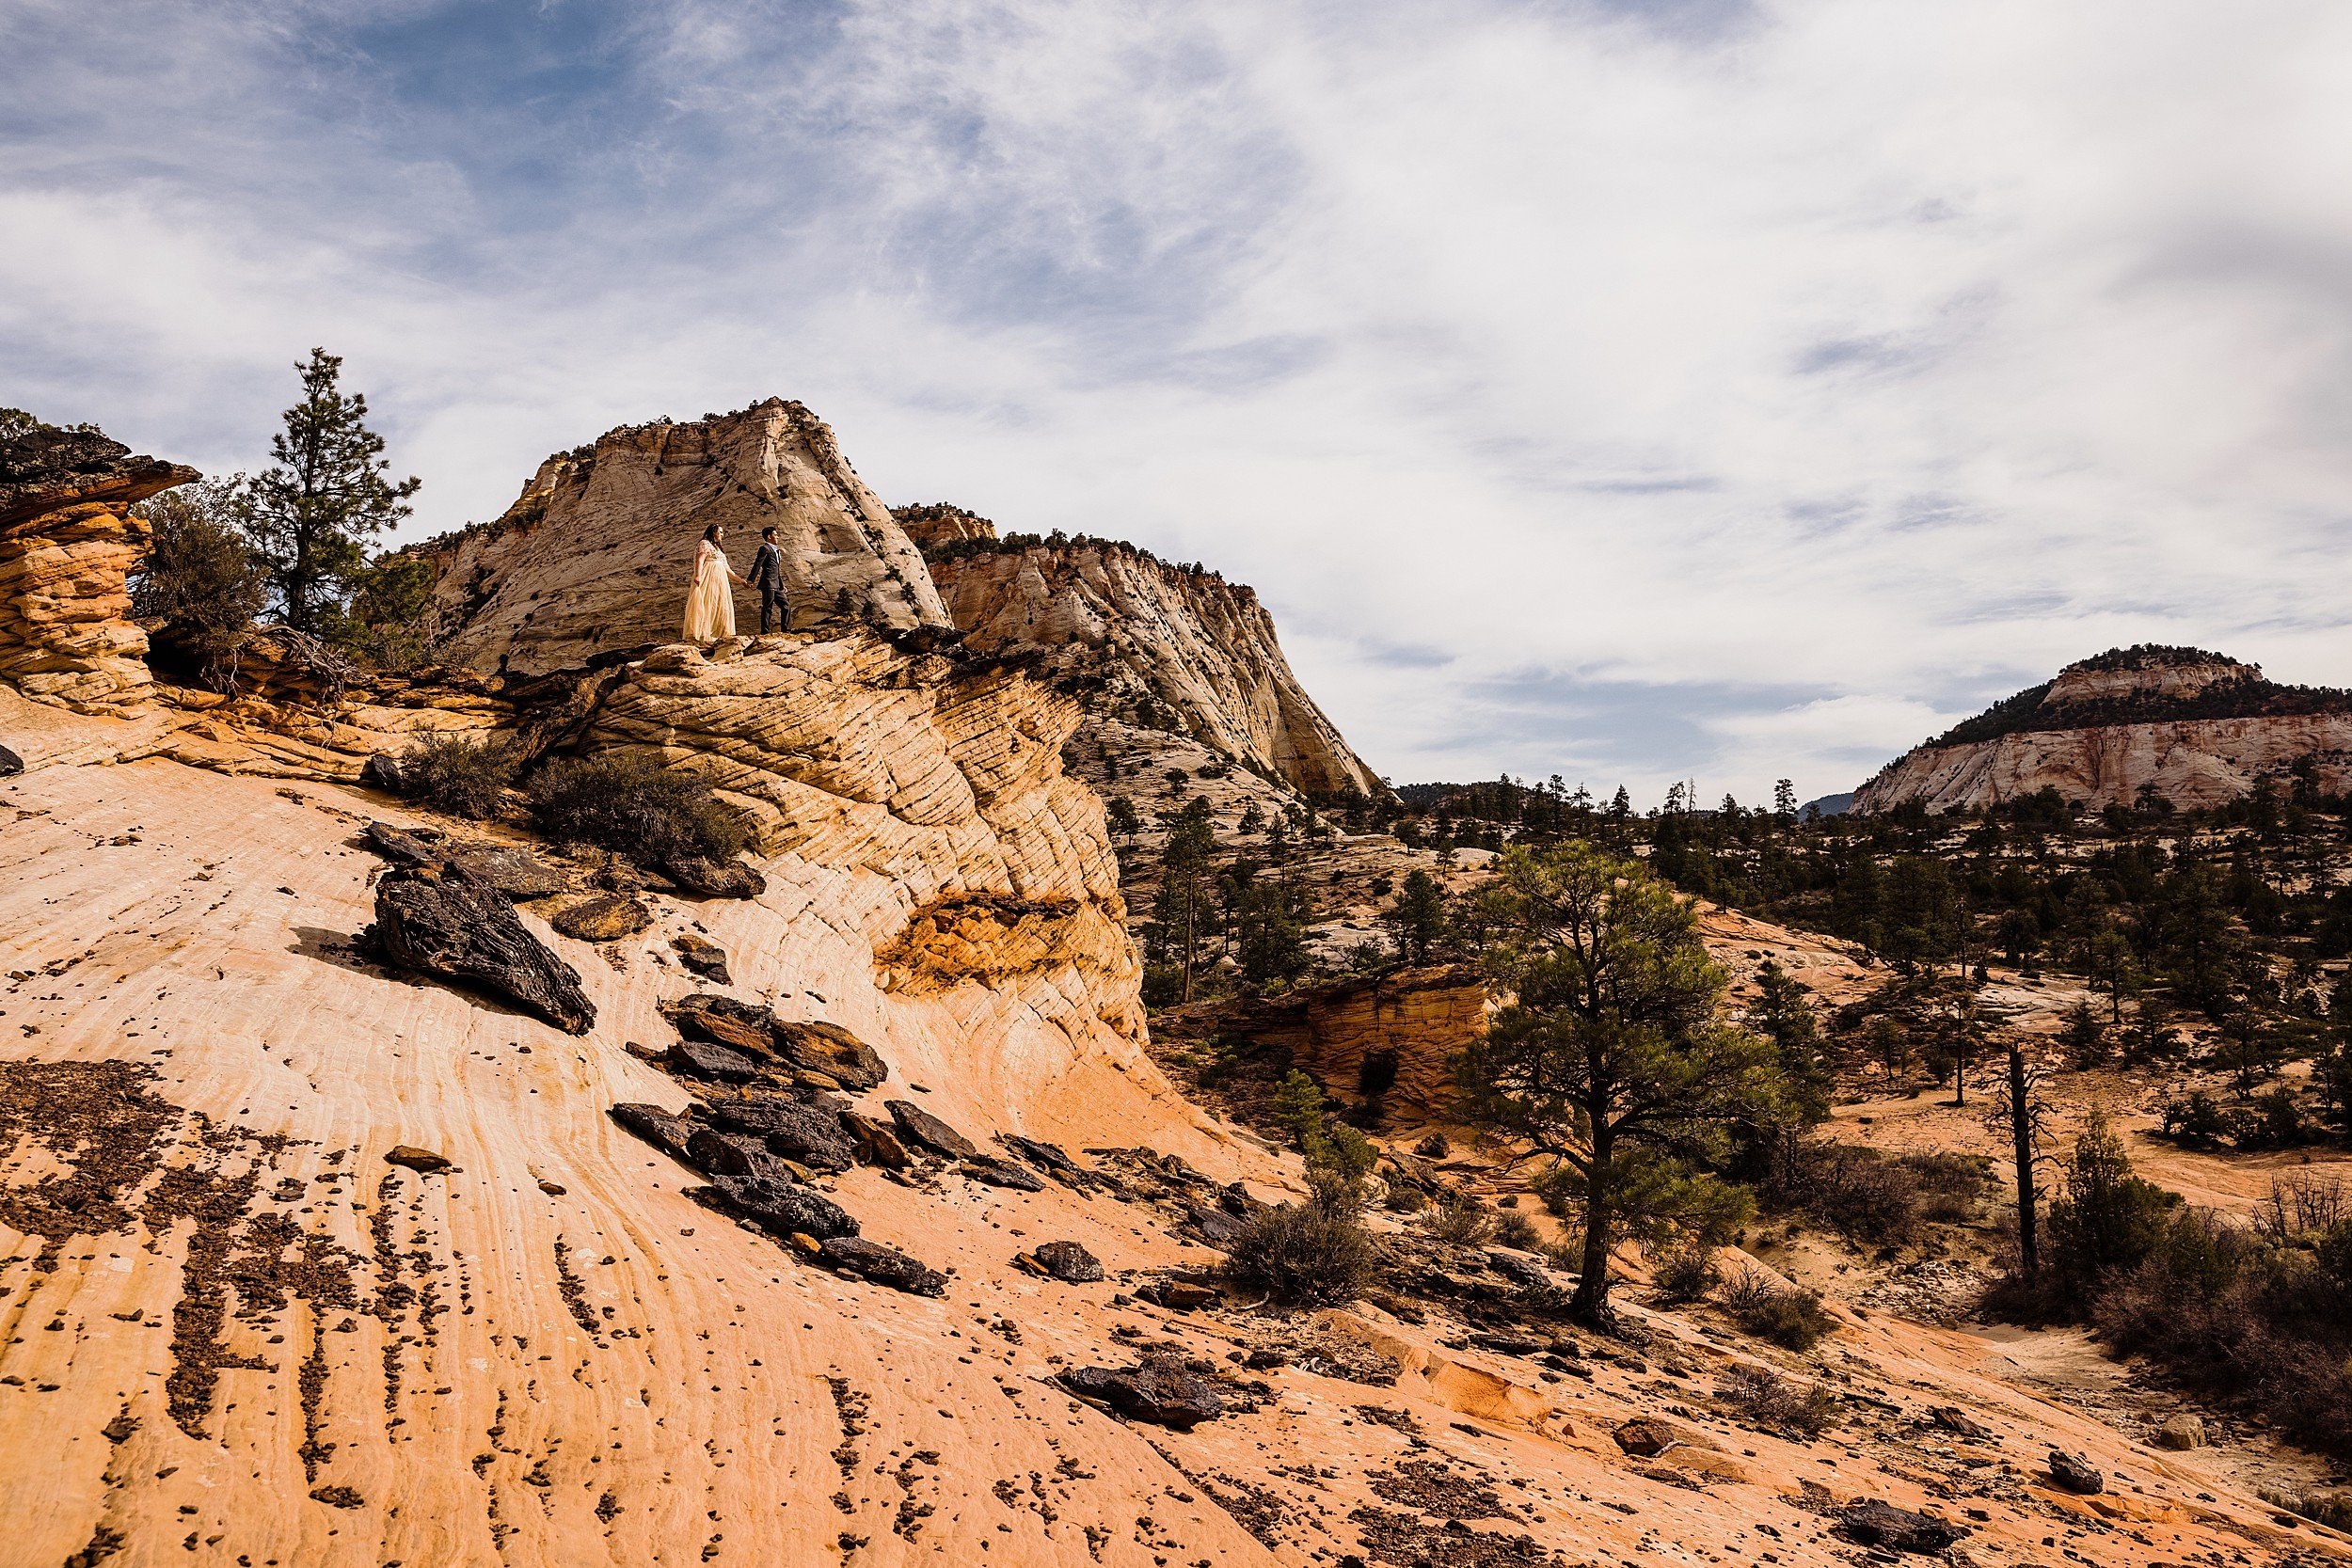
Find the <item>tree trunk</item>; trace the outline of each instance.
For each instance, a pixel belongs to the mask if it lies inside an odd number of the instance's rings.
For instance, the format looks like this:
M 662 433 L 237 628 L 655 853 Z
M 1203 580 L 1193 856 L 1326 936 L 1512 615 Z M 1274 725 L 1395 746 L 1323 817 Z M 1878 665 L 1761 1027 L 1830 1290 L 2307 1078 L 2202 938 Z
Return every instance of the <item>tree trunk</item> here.
M 2013 1043 L 2009 1049 L 2009 1090 L 2018 1215 L 2020 1265 L 2024 1276 L 2029 1283 L 2038 1277 L 2038 1196 L 2035 1190 L 2030 1111 L 2026 1071 L 2021 1047 Z
M 1605 1113 L 1589 1117 L 1594 1136 L 1585 1188 L 1585 1229 L 1580 1282 L 1568 1307 L 1571 1316 L 1597 1328 L 1606 1328 L 1613 1321 L 1609 1304 L 1611 1233 L 1614 1226 L 1604 1186 L 1613 1145 Z

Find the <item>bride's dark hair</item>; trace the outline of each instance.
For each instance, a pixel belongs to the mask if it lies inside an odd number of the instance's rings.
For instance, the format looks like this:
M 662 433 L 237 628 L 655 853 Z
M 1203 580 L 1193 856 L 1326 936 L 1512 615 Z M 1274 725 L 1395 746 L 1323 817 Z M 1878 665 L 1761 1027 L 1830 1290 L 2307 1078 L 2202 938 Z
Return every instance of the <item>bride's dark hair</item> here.
M 717 544 L 722 525 L 714 523 L 707 527 L 703 537 L 706 542 Z

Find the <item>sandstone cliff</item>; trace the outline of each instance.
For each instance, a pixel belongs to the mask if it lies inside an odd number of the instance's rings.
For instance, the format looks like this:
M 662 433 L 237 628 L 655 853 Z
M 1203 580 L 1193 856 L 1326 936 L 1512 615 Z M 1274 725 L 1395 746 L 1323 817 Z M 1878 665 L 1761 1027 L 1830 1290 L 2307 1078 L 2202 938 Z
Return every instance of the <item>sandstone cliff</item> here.
M 1088 688 L 1089 707 L 1132 728 L 1174 727 L 1221 753 L 1307 791 L 1381 792 L 1385 787 L 1301 687 L 1281 652 L 1272 620 L 1252 591 L 1214 575 L 1164 563 L 1129 546 L 1107 541 L 1023 542 L 1016 539 L 988 549 L 933 550 L 932 576 L 968 645 L 980 651 L 1033 657 L 1041 675 Z
M 2050 682 L 2023 691 L 1890 764 L 1856 793 L 1851 809 L 1869 813 L 1916 800 L 1932 810 L 1979 809 L 2050 787 L 2080 806 L 2133 803 L 2145 790 L 2185 808 L 2208 807 L 2239 798 L 2264 778 L 2280 781 L 2299 759 L 2312 758 L 2320 787 L 2334 793 L 2352 784 L 2352 692 L 2278 685 L 2257 668 L 2194 649 L 2143 647 L 2117 650 L 2071 665 Z
M 949 621 L 914 546 L 842 456 L 831 429 L 800 404 L 771 399 L 729 416 L 617 428 L 583 449 L 548 457 L 502 517 L 418 547 L 439 570 L 433 630 L 450 657 L 476 667 L 535 673 L 585 664 L 596 656 L 666 642 L 676 637 L 698 544 L 707 526 L 723 524 L 731 564 L 746 576 L 764 527 L 778 530 L 794 626 L 870 623 L 893 628 L 946 627 Z M 757 630 L 756 595 L 736 589 L 739 629 Z
M 151 684 L 145 633 L 132 622 L 126 578 L 144 556 L 148 529 L 129 509 L 140 499 L 199 477 L 193 468 L 131 453 L 128 448 L 92 431 L 36 430 L 0 445 L 0 677 L 29 696 L 87 711 L 111 711 L 139 704 Z

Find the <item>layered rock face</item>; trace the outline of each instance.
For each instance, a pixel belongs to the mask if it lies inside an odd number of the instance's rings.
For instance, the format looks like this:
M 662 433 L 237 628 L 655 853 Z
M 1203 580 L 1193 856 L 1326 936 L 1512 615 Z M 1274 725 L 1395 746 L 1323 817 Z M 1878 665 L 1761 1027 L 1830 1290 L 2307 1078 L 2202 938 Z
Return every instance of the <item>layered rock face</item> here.
M 89 712 L 112 712 L 138 705 L 151 686 L 145 633 L 132 622 L 127 578 L 143 558 L 149 531 L 129 510 L 138 500 L 199 477 L 194 469 L 141 455 L 94 432 L 42 429 L 0 443 L 0 676 L 29 697 Z
M 843 457 L 829 427 L 798 403 L 773 398 L 739 412 L 689 423 L 660 423 L 615 428 L 586 448 L 548 457 L 502 517 L 419 547 L 439 569 L 434 630 L 449 657 L 474 667 L 533 673 L 584 665 L 596 656 L 667 642 L 677 637 L 698 546 L 707 526 L 723 524 L 730 563 L 747 577 L 763 528 L 776 528 L 795 626 L 825 622 L 945 629 L 950 622 L 914 546 Z M 735 589 L 738 624 L 746 632 L 757 627 L 757 595 Z
M 2120 649 L 2068 667 L 2048 684 L 2023 691 L 1890 764 L 1856 793 L 1851 809 L 1867 813 L 1915 800 L 1933 810 L 1979 809 L 2049 787 L 2084 807 L 2132 803 L 2149 791 L 2182 808 L 2212 807 L 2244 796 L 2265 778 L 2279 780 L 2300 759 L 2312 758 L 2321 788 L 2340 792 L 2352 778 L 2352 693 L 2273 684 L 2259 668 L 2193 649 Z
M 1251 589 L 1155 561 L 1130 546 L 1098 540 L 961 554 L 934 560 L 931 574 L 969 645 L 980 651 L 1034 657 L 1041 673 L 1094 689 L 1089 705 L 1107 717 L 1152 715 L 1173 723 L 1216 752 L 1261 768 L 1303 790 L 1379 792 L 1385 787 L 1301 687 L 1280 650 L 1271 618 Z

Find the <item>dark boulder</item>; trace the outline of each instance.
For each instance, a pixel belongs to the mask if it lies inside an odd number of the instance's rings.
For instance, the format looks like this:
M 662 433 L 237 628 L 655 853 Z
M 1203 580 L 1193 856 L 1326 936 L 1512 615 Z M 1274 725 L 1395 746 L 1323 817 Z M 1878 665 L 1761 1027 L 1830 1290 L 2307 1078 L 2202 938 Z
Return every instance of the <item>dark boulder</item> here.
M 440 834 L 428 830 L 405 830 L 381 821 L 371 821 L 362 835 L 368 847 L 396 865 L 437 868 L 445 859 Z
M 359 770 L 358 781 L 361 785 L 394 795 L 405 793 L 405 783 L 400 759 L 390 753 L 376 753 L 370 756 Z
M 781 1240 L 798 1234 L 821 1241 L 857 1236 L 860 1223 L 826 1196 L 807 1186 L 764 1177 L 718 1177 L 707 1191 L 710 1202 Z
M 689 1143 L 697 1126 L 686 1117 L 645 1103 L 623 1102 L 612 1106 L 608 1115 L 628 1132 L 659 1148 L 682 1164 L 692 1164 L 688 1155 Z
M 771 1020 L 771 1036 L 775 1051 L 795 1068 L 827 1076 L 846 1090 L 858 1093 L 878 1086 L 888 1078 L 888 1067 L 880 1054 L 846 1029 L 829 1022 Z
M 688 1137 L 687 1157 L 695 1167 L 709 1176 L 765 1177 L 788 1182 L 793 1180 L 761 1140 L 746 1135 L 722 1132 L 707 1127 L 699 1127 Z
M 1965 1532 L 1964 1528 L 1934 1516 L 1905 1510 L 1876 1499 L 1859 1501 L 1839 1511 L 1837 1529 L 1850 1541 L 1888 1551 L 1932 1555 L 1943 1553 L 1959 1541 Z
M 1214 1384 L 1174 1360 L 1152 1360 L 1128 1369 L 1077 1368 L 1061 1373 L 1058 1380 L 1070 1392 L 1106 1405 L 1131 1418 L 1184 1431 L 1223 1414 L 1223 1399 Z
M 1534 1255 L 1506 1249 L 1489 1249 L 1486 1255 L 1488 1266 L 1498 1274 L 1516 1284 L 1534 1289 L 1548 1287 L 1552 1283 L 1550 1273 L 1543 1259 Z
M 1248 1223 L 1220 1210 L 1193 1205 L 1187 1212 L 1186 1224 L 1205 1243 L 1221 1250 L 1229 1250 L 1247 1231 Z
M 726 1047 L 691 1040 L 681 1040 L 664 1052 L 664 1062 L 676 1071 L 694 1077 L 721 1083 L 747 1083 L 760 1076 L 761 1067 L 749 1056 Z
M 506 899 L 493 888 L 453 866 L 439 872 L 421 867 L 394 869 L 376 887 L 376 921 L 362 936 L 362 945 L 401 968 L 445 978 L 517 1006 L 573 1035 L 584 1034 L 593 1022 L 596 1010 L 582 990 L 579 973 L 556 956 L 523 926 Z
M 774 1055 L 772 1019 L 766 1009 L 735 998 L 700 991 L 681 999 L 667 1009 L 671 1022 L 685 1037 L 766 1057 Z
M 1204 1284 L 1181 1279 L 1162 1277 L 1146 1281 L 1135 1290 L 1137 1298 L 1169 1310 L 1180 1311 L 1194 1311 L 1214 1304 L 1220 1298 L 1217 1291 Z
M 24 763 L 20 755 L 5 746 L 0 746 L 0 778 L 15 777 L 22 774 L 24 770 Z
M 370 823 L 363 835 L 369 847 L 398 866 L 432 870 L 453 866 L 516 903 L 550 895 L 569 887 L 567 874 L 516 847 L 455 839 L 429 827 L 403 829 L 377 820 Z
M 1994 1436 L 1993 1430 L 1957 1406 L 1945 1405 L 1932 1407 L 1928 1411 L 1930 1421 L 1938 1428 L 1967 1438 L 1982 1440 Z
M 680 888 L 703 897 L 755 898 L 767 891 L 764 876 L 754 867 L 740 861 L 719 862 L 700 857 L 686 857 L 662 863 L 661 871 Z
M 817 1256 L 820 1261 L 836 1270 L 911 1293 L 934 1297 L 946 1294 L 946 1276 L 891 1248 L 857 1237 L 838 1236 L 824 1240 Z
M 707 1108 L 707 1117 L 720 1130 L 758 1137 L 771 1151 L 818 1170 L 844 1171 L 856 1163 L 857 1148 L 836 1114 L 821 1108 L 780 1100 L 744 1100 L 719 1102 Z
M 1041 1271 L 1050 1277 L 1069 1283 L 1101 1282 L 1105 1276 L 1102 1264 L 1082 1243 L 1070 1241 L 1041 1243 L 1029 1256 Z
M 448 1173 L 454 1168 L 453 1162 L 439 1153 L 413 1146 L 402 1145 L 388 1150 L 384 1156 L 385 1162 L 428 1175 Z
M 653 922 L 652 912 L 640 901 L 628 896 L 605 895 L 592 897 L 558 911 L 548 922 L 560 933 L 577 940 L 597 942 L 622 940 L 646 929 Z
M 938 1117 L 907 1101 L 893 1100 L 885 1102 L 885 1107 L 904 1136 L 913 1143 L 950 1158 L 967 1160 L 979 1158 L 980 1151 L 976 1144 Z
M 726 952 L 722 946 L 699 935 L 689 933 L 673 938 L 671 945 L 688 970 L 716 984 L 731 984 L 731 979 Z
M 984 1157 L 965 1161 L 961 1168 L 970 1178 L 987 1184 L 1025 1192 L 1040 1192 L 1045 1184 L 1040 1178 L 1014 1164 Z
M 2097 1495 L 2105 1490 L 2105 1476 L 2084 1454 L 2053 1449 L 2048 1452 L 2047 1465 L 2052 1481 L 2062 1489 L 2077 1495 Z
M 843 1126 L 854 1142 L 859 1162 L 890 1169 L 903 1169 L 913 1163 L 913 1157 L 893 1128 L 853 1110 L 838 1112 Z
M 1083 1169 L 1057 1146 L 1051 1143 L 1016 1134 L 1000 1134 L 1000 1141 L 1016 1154 L 1041 1169 L 1062 1174 L 1080 1174 Z

